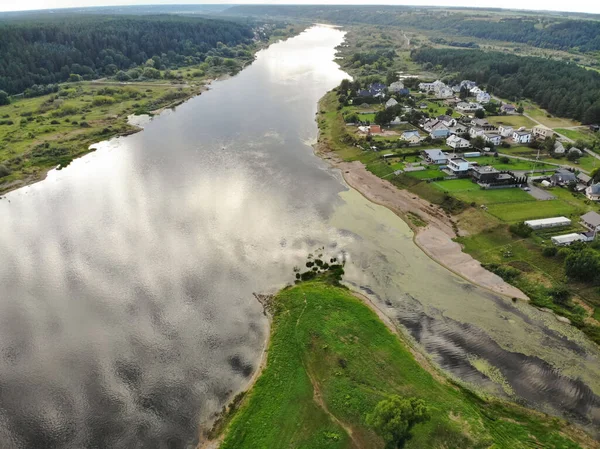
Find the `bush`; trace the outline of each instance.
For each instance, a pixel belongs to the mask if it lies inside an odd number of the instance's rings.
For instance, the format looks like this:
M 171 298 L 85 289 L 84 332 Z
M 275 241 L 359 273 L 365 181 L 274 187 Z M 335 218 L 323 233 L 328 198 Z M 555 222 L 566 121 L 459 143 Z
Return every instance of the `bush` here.
M 532 229 L 523 222 L 519 222 L 521 223 L 514 224 L 509 227 L 509 229 L 511 233 L 521 237 L 525 238 L 530 236 L 532 232 Z
M 80 122 L 79 126 L 83 128 L 89 128 L 90 126 L 88 122 L 84 121 Z
M 12 172 L 4 165 L 0 164 L 0 178 L 7 176 Z
M 553 257 L 557 254 L 558 250 L 555 246 L 547 246 L 549 247 L 544 247 L 542 251 L 543 256 L 548 257 Z

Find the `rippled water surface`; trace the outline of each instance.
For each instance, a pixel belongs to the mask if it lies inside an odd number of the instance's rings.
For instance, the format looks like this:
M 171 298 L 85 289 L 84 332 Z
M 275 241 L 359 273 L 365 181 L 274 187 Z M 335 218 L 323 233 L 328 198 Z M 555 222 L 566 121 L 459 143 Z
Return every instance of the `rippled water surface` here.
M 197 442 L 198 425 L 221 407 L 252 376 L 269 328 L 252 292 L 272 292 L 292 279 L 292 268 L 319 245 L 348 257 L 347 281 L 376 299 L 443 368 L 477 387 L 503 395 L 513 395 L 540 409 L 568 416 L 590 428 L 600 425 L 600 352 L 575 330 L 524 304 L 514 304 L 462 281 L 426 257 L 413 243 L 409 228 L 388 210 L 372 204 L 344 185 L 338 174 L 311 153 L 310 143 L 315 140 L 317 100 L 345 76 L 333 62 L 334 47 L 343 41 L 342 31 L 318 26 L 301 35 L 259 53 L 257 61 L 234 78 L 214 84 L 210 91 L 148 122 L 142 133 L 100 144 L 98 151 L 72 163 L 67 169 L 51 173 L 44 182 L 13 192 L 0 202 L 0 448 L 185 448 Z

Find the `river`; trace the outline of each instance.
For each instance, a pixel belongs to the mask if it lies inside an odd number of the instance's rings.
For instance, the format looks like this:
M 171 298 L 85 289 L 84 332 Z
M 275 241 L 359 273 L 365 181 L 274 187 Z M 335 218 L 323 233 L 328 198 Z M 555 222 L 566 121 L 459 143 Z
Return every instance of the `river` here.
M 60 171 L 51 171 L 45 181 L 12 192 L 0 201 L 0 435 L 1 448 L 188 448 L 197 441 L 198 424 L 212 416 L 246 383 L 257 366 L 268 332 L 268 323 L 252 293 L 274 292 L 293 279 L 292 269 L 318 248 L 347 258 L 347 282 L 373 298 L 446 372 L 484 391 L 517 398 L 531 406 L 575 420 L 590 429 L 600 424 L 600 353 L 578 331 L 523 303 L 515 304 L 465 282 L 428 258 L 415 246 L 409 226 L 385 208 L 369 203 L 311 150 L 317 134 L 315 119 L 318 99 L 346 76 L 334 62 L 335 47 L 343 41 L 343 31 L 318 25 L 296 37 L 259 52 L 256 61 L 236 76 L 213 84 L 209 91 L 147 122 L 143 132 L 99 144 L 97 150 Z

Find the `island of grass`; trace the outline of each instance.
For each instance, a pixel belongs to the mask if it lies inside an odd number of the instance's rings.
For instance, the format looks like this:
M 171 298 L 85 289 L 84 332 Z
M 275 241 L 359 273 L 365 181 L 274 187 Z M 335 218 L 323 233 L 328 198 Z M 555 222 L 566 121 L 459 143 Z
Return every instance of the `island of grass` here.
M 513 404 L 480 396 L 448 380 L 420 356 L 417 361 L 408 344 L 381 321 L 375 312 L 347 289 L 320 277 L 286 288 L 271 300 L 272 325 L 266 367 L 250 391 L 237 399 L 216 427 L 222 434 L 221 449 L 296 448 L 385 448 L 384 440 L 367 424 L 367 417 L 379 402 L 392 395 L 422 399 L 426 404 L 431 418 L 428 422 L 415 425 L 404 448 L 564 448 L 597 447 L 596 443 L 561 420 L 534 412 Z

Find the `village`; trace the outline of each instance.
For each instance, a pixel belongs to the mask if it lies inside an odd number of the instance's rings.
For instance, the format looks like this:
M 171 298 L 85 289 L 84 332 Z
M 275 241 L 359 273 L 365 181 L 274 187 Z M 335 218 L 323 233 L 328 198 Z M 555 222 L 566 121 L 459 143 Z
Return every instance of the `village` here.
M 524 223 L 535 231 L 543 229 L 543 236 L 556 246 L 566 246 L 576 242 L 592 242 L 600 225 L 600 207 L 600 184 L 592 179 L 596 166 L 600 166 L 600 157 L 585 146 L 585 142 L 574 141 L 524 114 L 524 108 L 493 97 L 471 80 L 463 80 L 451 86 L 440 81 L 415 83 L 413 79 L 386 84 L 374 82 L 364 86 L 351 85 L 342 112 L 347 128 L 356 138 L 355 145 L 365 151 L 372 151 L 392 169 L 393 176 L 409 178 L 428 183 L 448 195 L 478 208 L 507 223 Z M 590 126 L 586 133 L 597 133 L 597 127 Z M 535 224 L 541 220 L 550 224 L 542 226 Z

